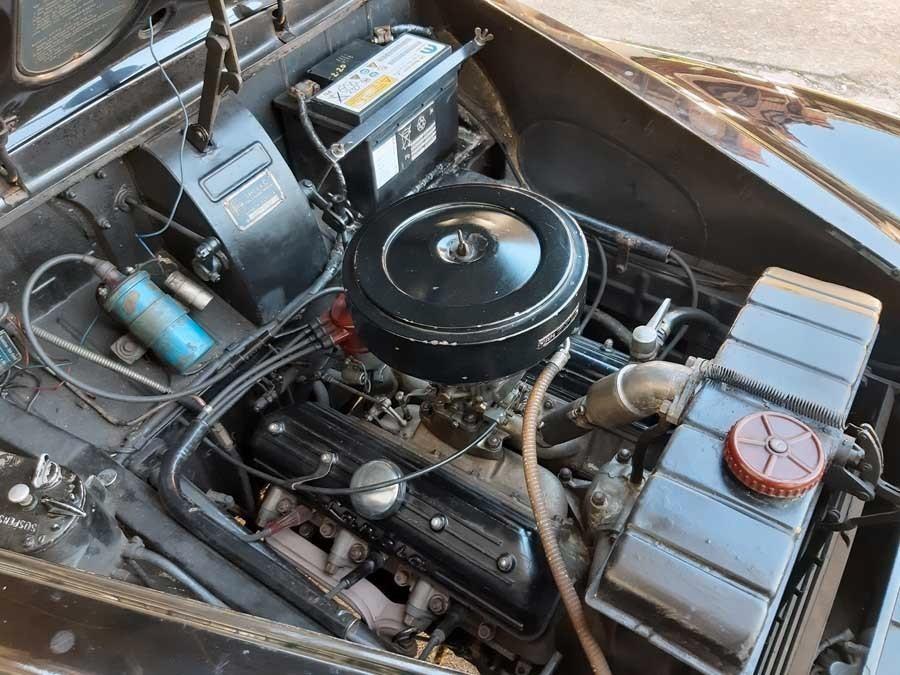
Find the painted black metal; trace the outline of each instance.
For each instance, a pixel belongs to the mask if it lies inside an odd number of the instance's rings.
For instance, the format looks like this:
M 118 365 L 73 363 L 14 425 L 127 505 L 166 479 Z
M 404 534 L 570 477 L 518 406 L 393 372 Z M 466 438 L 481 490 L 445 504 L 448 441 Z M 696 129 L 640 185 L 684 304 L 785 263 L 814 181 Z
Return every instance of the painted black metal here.
M 202 154 L 189 145 L 184 150 L 184 192 L 176 214 L 177 221 L 201 234 L 218 238 L 229 262 L 221 281 L 213 287 L 248 319 L 258 323 L 266 322 L 315 279 L 325 265 L 326 249 L 308 201 L 270 137 L 256 119 L 232 98 L 221 103 L 216 130 L 216 143 Z M 179 190 L 181 130 L 173 129 L 144 146 L 131 156 L 139 187 L 147 201 L 161 212 L 169 213 Z M 165 235 L 166 244 L 186 265 L 190 265 L 196 243 L 171 229 Z
M 114 509 L 118 520 L 131 532 L 141 537 L 147 546 L 176 562 L 230 606 L 248 613 L 312 630 L 322 630 L 319 626 L 223 557 L 208 548 L 180 526 L 161 508 L 156 492 L 130 471 L 115 462 L 104 452 L 5 401 L 0 400 L 0 442 L 22 455 L 34 457 L 46 451 L 53 460 L 65 465 L 83 479 L 109 469 L 116 472 L 116 480 L 108 489 L 110 508 Z
M 105 503 L 105 489 L 96 479 L 85 482 L 66 467 L 59 467 L 59 480 L 36 488 L 33 481 L 38 463 L 35 459 L 0 450 L 0 494 L 4 497 L 0 503 L 0 548 L 36 556 L 46 560 L 100 574 L 109 574 L 120 564 L 125 538 L 114 517 Z M 13 486 L 27 486 L 29 497 L 27 503 L 15 503 L 8 496 Z
M 403 372 L 443 383 L 479 382 L 500 378 L 530 368 L 565 340 L 583 302 L 587 262 L 585 239 L 571 218 L 554 203 L 530 192 L 497 185 L 478 184 L 444 187 L 409 197 L 386 209 L 355 236 L 345 257 L 344 277 L 357 330 L 373 353 Z M 466 253 L 457 255 L 461 230 Z
M 331 514 L 340 518 L 343 524 L 387 553 L 399 557 L 409 566 L 425 573 L 449 590 L 454 598 L 493 617 L 510 632 L 523 639 L 534 639 L 545 631 L 559 599 L 541 548 L 531 512 L 494 493 L 487 484 L 474 485 L 471 476 L 460 474 L 451 465 L 409 483 L 404 502 L 392 517 L 370 522 L 355 514 L 348 499 L 324 498 Z M 258 463 L 287 477 L 311 474 L 319 465 L 319 456 L 327 449 L 339 458 L 327 477 L 316 483 L 323 486 L 346 487 L 355 469 L 369 460 L 390 459 L 405 473 L 427 466 L 427 459 L 397 444 L 394 439 L 371 425 L 329 409 L 307 404 L 283 411 L 266 419 L 251 441 Z M 516 564 L 511 571 L 501 572 L 496 561 L 503 554 L 515 556 Z M 436 533 L 428 523 L 435 515 L 445 516 L 447 525 Z M 266 427 L 273 422 L 283 422 L 285 431 L 273 436 Z
M 373 673 L 409 673 L 419 675 L 437 675 L 448 672 L 444 668 L 384 651 L 365 648 L 336 638 L 221 609 L 128 584 L 99 578 L 34 559 L 0 551 L 0 583 L 5 588 L 0 598 L 0 611 L 6 622 L 0 634 L 0 669 L 4 672 L 27 672 L 39 667 L 41 672 L 94 673 L 106 674 L 130 672 L 252 675 L 261 672 L 331 675 Z
M 458 131 L 457 85 L 457 60 L 454 56 L 428 64 L 426 71 L 413 75 L 400 86 L 394 96 L 348 119 L 347 113 L 333 106 L 325 106 L 314 99 L 309 103 L 310 115 L 319 136 L 326 147 L 336 143 L 342 144 L 345 155 L 339 160 L 347 180 L 349 199 L 354 208 L 364 214 L 370 215 L 409 193 L 416 183 L 456 146 Z M 291 94 L 284 92 L 273 100 L 284 126 L 288 152 L 296 177 L 312 179 L 317 185 L 330 168 L 310 140 L 299 119 L 297 101 Z M 434 140 L 416 156 L 412 155 L 411 143 L 419 133 L 413 126 L 421 117 L 423 121 L 423 132 L 427 134 L 434 125 Z M 391 153 L 396 160 L 396 173 L 376 169 L 376 155 L 381 152 Z M 454 58 L 455 67 L 445 67 Z M 334 57 L 329 57 L 325 64 L 330 64 Z M 322 63 L 313 68 L 320 71 Z
M 900 125 L 887 115 L 796 87 L 791 92 L 734 71 L 616 43 L 589 38 L 511 0 L 460 0 L 449 5 L 419 0 L 417 19 L 464 36 L 471 25 L 504 26 L 495 44 L 477 55 L 480 72 L 463 79 L 463 91 L 488 112 L 487 120 L 532 188 L 575 210 L 754 277 L 768 265 L 777 265 L 868 292 L 886 301 L 885 327 L 900 328 L 900 293 L 896 292 L 900 265 L 900 218 L 894 194 L 883 186 L 887 176 L 900 173 Z M 876 175 L 862 168 L 876 164 L 890 168 Z M 801 102 L 800 114 L 789 110 L 795 101 Z M 881 359 L 898 362 L 899 353 Z M 885 350 L 896 346 L 885 340 Z
M 582 336 L 572 336 L 570 344 L 570 359 L 554 380 L 550 389 L 551 394 L 568 401 L 574 400 L 585 395 L 592 384 L 603 377 L 619 370 L 630 362 L 629 355 L 615 349 L 606 347 Z M 530 380 L 540 373 L 540 366 L 531 370 L 528 375 Z

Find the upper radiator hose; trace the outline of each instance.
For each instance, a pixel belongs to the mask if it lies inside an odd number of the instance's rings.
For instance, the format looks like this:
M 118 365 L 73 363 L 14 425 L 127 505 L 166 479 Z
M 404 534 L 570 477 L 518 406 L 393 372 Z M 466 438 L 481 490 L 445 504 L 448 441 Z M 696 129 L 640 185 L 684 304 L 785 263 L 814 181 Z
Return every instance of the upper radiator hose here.
M 689 382 L 692 369 L 685 365 L 662 361 L 652 361 L 647 363 L 631 364 L 595 382 L 585 396 L 555 410 L 544 417 L 540 432 L 543 445 L 553 446 L 583 435 L 597 427 L 616 428 L 662 412 L 666 404 L 673 401 Z

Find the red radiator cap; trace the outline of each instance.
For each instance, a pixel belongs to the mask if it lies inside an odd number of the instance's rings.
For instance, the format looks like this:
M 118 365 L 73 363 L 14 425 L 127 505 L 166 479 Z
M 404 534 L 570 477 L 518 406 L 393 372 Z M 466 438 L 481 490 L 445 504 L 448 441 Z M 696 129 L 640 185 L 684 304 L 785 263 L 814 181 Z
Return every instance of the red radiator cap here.
M 822 478 L 825 467 L 825 454 L 819 440 L 810 427 L 792 416 L 774 412 L 761 412 L 745 416 L 734 425 L 726 439 L 724 456 L 726 464 L 737 479 L 750 489 L 765 495 L 780 498 L 792 498 L 800 496 L 818 483 Z

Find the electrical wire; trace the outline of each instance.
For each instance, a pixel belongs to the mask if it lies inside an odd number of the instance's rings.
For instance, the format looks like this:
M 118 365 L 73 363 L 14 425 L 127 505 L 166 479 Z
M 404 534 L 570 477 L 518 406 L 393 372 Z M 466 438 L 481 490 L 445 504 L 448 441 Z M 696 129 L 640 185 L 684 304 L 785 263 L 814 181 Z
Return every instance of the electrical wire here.
M 699 291 L 696 278 L 692 270 L 685 260 L 676 251 L 671 251 L 669 254 L 670 259 L 678 265 L 684 272 L 689 284 L 691 291 L 691 307 L 697 308 L 699 300 Z M 660 351 L 659 358 L 665 360 L 675 347 L 688 331 L 689 326 L 683 326 L 664 348 Z
M 601 277 L 596 295 L 587 313 L 574 333 L 581 336 L 585 329 L 594 317 L 594 312 L 598 309 L 606 288 L 608 280 L 608 260 L 600 238 L 594 236 L 594 240 L 597 247 L 601 266 Z
M 231 374 L 235 366 L 230 366 L 210 378 L 202 377 L 202 381 L 179 391 L 167 394 L 149 395 L 129 395 L 108 391 L 84 382 L 63 371 L 44 349 L 34 331 L 31 318 L 31 297 L 39 279 L 49 270 L 58 265 L 68 262 L 77 262 L 90 265 L 100 261 L 92 256 L 83 254 L 64 254 L 50 259 L 38 267 L 29 278 L 24 287 L 22 300 L 21 321 L 23 330 L 36 355 L 56 377 L 94 396 L 129 403 L 159 403 L 178 400 L 194 394 L 198 394 L 209 387 L 222 381 Z M 283 310 L 278 321 L 263 326 L 244 338 L 231 349 L 226 349 L 213 361 L 208 364 L 206 372 L 211 374 L 225 367 L 228 361 L 236 355 L 240 355 L 250 344 L 266 335 L 275 325 L 283 325 L 292 318 L 299 315 L 310 303 L 326 294 L 343 290 L 333 287 L 312 292 L 302 293 Z
M 184 129 L 182 133 L 179 154 L 179 189 L 166 223 L 156 231 L 146 234 L 136 234 L 137 239 L 153 259 L 155 256 L 143 239 L 161 235 L 169 229 L 184 193 L 184 155 L 188 130 L 190 124 L 188 111 L 181 94 L 165 70 L 155 51 L 154 34 L 155 33 L 152 18 L 148 18 L 149 38 L 149 50 L 154 61 L 163 77 L 175 94 L 182 111 L 184 122 Z
M 278 477 L 245 464 L 231 456 L 223 449 L 209 439 L 204 439 L 203 443 L 212 449 L 226 461 L 238 467 L 246 469 L 250 474 L 280 487 L 297 492 L 335 496 L 347 496 L 385 489 L 420 478 L 455 461 L 473 449 L 491 435 L 498 425 L 494 422 L 472 442 L 441 460 L 432 464 L 394 479 L 363 486 L 342 488 L 334 488 L 305 485 L 293 485 L 300 477 L 289 479 Z
M 302 94 L 297 97 L 298 103 L 298 113 L 300 121 L 308 137 L 313 144 L 319 154 L 326 162 L 334 174 L 338 184 L 338 191 L 340 195 L 346 199 L 348 192 L 347 182 L 344 174 L 338 159 L 336 159 L 322 141 L 314 127 L 309 115 L 306 98 Z

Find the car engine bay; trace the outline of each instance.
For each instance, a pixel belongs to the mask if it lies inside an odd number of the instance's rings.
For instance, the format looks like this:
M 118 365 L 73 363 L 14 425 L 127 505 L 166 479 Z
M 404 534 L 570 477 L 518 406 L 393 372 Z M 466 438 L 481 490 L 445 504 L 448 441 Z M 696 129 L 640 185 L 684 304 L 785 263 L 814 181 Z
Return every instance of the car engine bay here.
M 464 36 L 385 8 L 386 21 L 348 21 L 321 49 L 271 62 L 285 77 L 242 79 L 235 52 L 245 49 L 214 2 L 199 106 L 171 108 L 166 124 L 4 228 L 0 337 L 0 548 L 470 672 L 775 673 L 798 638 L 818 580 L 830 571 L 831 550 L 856 527 L 865 503 L 900 507 L 900 493 L 885 473 L 896 383 L 870 363 L 883 319 L 882 300 L 863 290 L 761 260 L 751 275 L 636 230 L 585 214 L 534 185 L 511 158 L 491 111 L 476 104 L 461 71 L 511 37 L 472 25 Z M 861 573 L 884 540 L 862 537 L 833 568 Z M 869 619 L 842 609 L 829 613 L 833 635 L 853 625 L 854 645 Z M 810 672 L 827 673 L 848 654 L 820 649 Z M 834 588 L 829 609 L 857 592 Z

